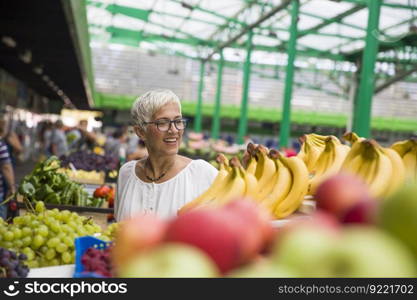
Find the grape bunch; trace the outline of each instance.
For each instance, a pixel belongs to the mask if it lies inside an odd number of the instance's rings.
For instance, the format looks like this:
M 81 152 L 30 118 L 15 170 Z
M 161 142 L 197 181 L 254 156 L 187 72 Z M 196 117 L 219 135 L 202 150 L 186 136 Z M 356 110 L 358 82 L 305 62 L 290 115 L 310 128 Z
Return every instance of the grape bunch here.
M 112 223 L 107 227 L 99 238 L 105 241 L 113 241 L 115 238 L 118 228 L 119 223 Z
M 100 250 L 94 247 L 91 247 L 86 250 L 81 259 L 81 263 L 83 264 L 85 272 L 93 272 L 99 275 L 106 277 L 111 277 L 113 272 L 113 268 L 111 263 L 110 252 L 111 252 L 110 247 Z
M 31 268 L 60 265 L 65 264 L 72 264 L 75 260 L 75 251 L 74 239 L 78 237 L 89 235 L 93 235 L 101 232 L 101 227 L 89 219 L 67 210 L 59 211 L 58 209 L 46 210 L 43 202 L 38 201 L 35 206 L 35 212 L 15 217 L 12 224 L 0 223 L 0 246 L 10 250 L 27 255 L 27 265 Z
M 0 278 L 23 278 L 27 277 L 29 270 L 28 266 L 23 263 L 28 258 L 23 254 L 19 254 L 19 255 L 14 252 L 0 247 Z

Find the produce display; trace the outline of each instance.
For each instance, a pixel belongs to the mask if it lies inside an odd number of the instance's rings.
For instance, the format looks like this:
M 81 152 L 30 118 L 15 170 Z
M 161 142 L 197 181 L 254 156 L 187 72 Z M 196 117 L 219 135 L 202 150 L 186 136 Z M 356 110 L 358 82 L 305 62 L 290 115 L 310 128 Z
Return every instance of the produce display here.
M 110 254 L 111 248 L 102 249 L 98 249 L 93 247 L 89 247 L 83 255 L 81 259 L 81 263 L 83 264 L 85 272 L 93 272 L 101 276 L 106 277 L 111 277 L 113 272 L 110 258 Z
M 28 266 L 24 264 L 27 258 L 25 254 L 17 254 L 16 252 L 0 247 L 0 278 L 26 278 L 29 271 Z
M 383 147 L 374 140 L 368 140 L 360 137 L 351 132 L 344 135 L 345 140 L 351 143 L 351 147 L 344 144 L 335 136 L 324 136 L 316 134 L 307 134 L 300 139 L 302 146 L 299 153 L 295 156 L 289 157 L 274 149 L 269 149 L 262 145 L 248 144 L 247 151 L 240 161 L 236 156 L 229 160 L 224 154 L 219 154 L 216 159 L 219 166 L 219 172 L 211 186 L 201 195 L 181 208 L 179 212 L 181 214 L 196 208 L 221 206 L 235 198 L 244 196 L 250 198 L 265 208 L 277 219 L 283 219 L 295 213 L 301 206 L 306 196 L 315 197 L 318 186 L 327 179 L 337 174 L 353 174 L 366 185 L 371 197 L 382 198 L 393 194 L 404 184 L 405 180 L 417 180 L 417 142 L 412 139 L 396 143 L 390 148 Z
M 116 170 L 119 168 L 119 159 L 116 157 L 108 155 L 99 155 L 95 153 L 84 151 L 76 151 L 65 157 L 61 157 L 62 165 L 63 167 L 68 168 L 70 163 L 77 169 L 88 171 L 106 171 L 104 172 Z
M 81 206 L 102 207 L 104 199 L 90 196 L 81 184 L 76 183 L 70 180 L 68 176 L 64 173 L 58 172 L 60 168 L 60 162 L 58 158 L 54 156 L 52 156 L 44 161 L 37 164 L 32 172 L 24 177 L 19 185 L 18 192 L 23 197 L 31 202 L 42 201 L 49 204 L 56 204 Z
M 268 209 L 277 219 L 287 217 L 299 208 L 308 190 L 309 174 L 305 164 L 299 157 L 286 157 L 273 149 L 270 151 L 261 144 L 256 147 L 252 144 L 248 144 L 248 150 L 249 156 L 245 170 L 239 160 L 235 157 L 230 160 L 230 164 L 225 155 L 219 154 L 217 160 L 220 165 L 218 174 L 210 188 L 197 198 L 190 202 L 180 209 L 180 214 L 199 207 L 208 206 L 214 207 L 224 205 L 234 198 L 243 196 L 250 197 L 262 206 Z
M 17 192 L 22 195 L 29 212 L 21 216 L 14 217 L 10 224 L 0 220 L 0 277 L 26 277 L 30 268 L 71 264 L 75 262 L 74 238 L 93 235 L 104 241 L 113 241 L 110 247 L 103 250 L 93 247 L 84 252 L 81 261 L 86 272 L 104 277 L 411 277 L 417 276 L 417 229 L 415 221 L 417 217 L 417 140 L 411 139 L 395 143 L 390 147 L 383 147 L 375 141 L 362 138 L 353 133 L 347 133 L 342 137 L 350 146 L 343 144 L 337 137 L 308 134 L 301 137 L 302 147 L 297 155 L 289 157 L 277 150 L 260 145 L 249 144 L 243 157 L 229 157 L 219 153 L 216 158 L 219 171 L 211 186 L 197 198 L 182 207 L 175 218 L 165 220 L 151 214 L 140 214 L 120 223 L 112 223 L 104 230 L 88 218 L 66 210 L 46 210 L 43 200 L 54 199 L 52 203 L 79 204 L 90 203 L 78 194 L 82 186 L 70 181 L 56 156 L 37 164 L 32 173 L 24 177 Z M 102 185 L 95 190 L 90 202 L 94 199 L 114 205 L 115 188 L 109 185 Z M 293 218 L 307 196 L 312 196 L 317 210 L 305 218 L 302 214 Z M 285 222 L 274 228 L 276 220 L 286 218 Z
M 90 219 L 79 215 L 77 213 L 66 210 L 59 211 L 58 209 L 46 210 L 43 201 L 36 202 L 34 210 L 22 216 L 18 216 L 14 218 L 12 224 L 0 223 L 0 246 L 16 252 L 20 254 L 25 254 L 27 258 L 26 264 L 31 268 L 74 263 L 74 239 L 81 236 L 90 235 L 101 232 L 101 228 Z
M 105 179 L 105 175 L 104 172 L 90 171 L 78 170 L 74 170 L 62 168 L 61 168 L 57 170 L 59 171 L 57 172 L 65 174 L 70 178 L 70 180 L 82 183 L 100 184 L 104 184 Z

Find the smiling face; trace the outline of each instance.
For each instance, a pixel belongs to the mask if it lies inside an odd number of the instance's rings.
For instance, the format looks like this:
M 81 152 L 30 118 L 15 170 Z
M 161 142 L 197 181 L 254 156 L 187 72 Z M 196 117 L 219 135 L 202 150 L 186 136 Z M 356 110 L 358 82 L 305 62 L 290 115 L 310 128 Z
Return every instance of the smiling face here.
M 144 140 L 149 153 L 161 156 L 172 155 L 176 155 L 180 146 L 184 130 L 178 130 L 172 123 L 168 131 L 163 132 L 158 129 L 156 123 L 145 125 L 145 130 L 143 130 L 137 126 L 135 126 L 135 130 L 139 137 Z M 163 106 L 155 113 L 150 121 L 153 122 L 169 121 L 174 120 L 181 119 L 182 117 L 178 104 L 174 103 L 168 103 Z

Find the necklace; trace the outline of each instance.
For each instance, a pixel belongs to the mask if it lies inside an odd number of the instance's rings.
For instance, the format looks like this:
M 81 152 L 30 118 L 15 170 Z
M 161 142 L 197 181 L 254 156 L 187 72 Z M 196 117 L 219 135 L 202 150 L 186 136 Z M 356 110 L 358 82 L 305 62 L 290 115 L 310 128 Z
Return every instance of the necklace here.
M 153 182 L 159 181 L 159 180 L 165 176 L 168 171 L 172 168 L 175 163 L 175 161 L 165 170 L 166 171 L 162 173 L 159 177 L 155 178 L 153 178 L 147 175 L 146 172 L 146 164 L 150 164 L 148 162 L 148 160 L 146 160 L 145 165 L 145 175 L 147 179 Z

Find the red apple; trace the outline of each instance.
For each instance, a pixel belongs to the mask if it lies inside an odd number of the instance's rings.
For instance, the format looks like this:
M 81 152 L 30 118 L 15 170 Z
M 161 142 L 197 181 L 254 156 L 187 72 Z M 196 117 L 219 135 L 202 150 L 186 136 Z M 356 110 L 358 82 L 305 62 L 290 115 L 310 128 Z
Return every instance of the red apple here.
M 157 245 L 162 241 L 163 241 L 167 226 L 167 223 L 154 215 L 144 215 L 140 214 L 140 215 L 122 222 L 119 226 L 115 240 L 115 244 L 112 250 L 112 258 L 115 266 L 121 266 L 126 263 L 128 263 L 130 259 L 142 251 L 147 250 Z
M 244 241 L 243 251 L 245 252 L 242 257 L 242 261 L 246 262 L 256 256 L 260 252 L 269 246 L 273 240 L 274 232 L 271 223 L 272 218 L 268 211 L 265 210 L 259 206 L 253 201 L 249 199 L 242 198 L 231 202 L 223 208 L 230 211 L 233 213 L 238 215 L 243 223 L 240 229 L 247 231 L 242 233 L 242 237 Z
M 341 220 L 342 223 L 354 223 L 371 224 L 375 224 L 376 221 L 377 203 L 375 200 L 367 199 L 359 202 L 349 209 L 347 211 L 342 217 Z
M 198 247 L 211 257 L 223 274 L 240 264 L 242 252 L 242 243 L 239 234 L 239 228 L 241 221 L 238 216 L 224 209 L 198 209 L 183 214 L 174 219 L 167 229 L 166 240 L 170 242 L 180 242 L 192 245 Z
M 328 212 L 340 219 L 347 211 L 357 203 L 365 199 L 370 199 L 369 190 L 365 183 L 355 176 L 348 174 L 338 174 L 326 180 L 319 186 L 315 195 L 315 198 L 317 202 L 317 208 Z

